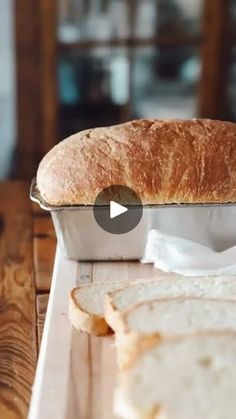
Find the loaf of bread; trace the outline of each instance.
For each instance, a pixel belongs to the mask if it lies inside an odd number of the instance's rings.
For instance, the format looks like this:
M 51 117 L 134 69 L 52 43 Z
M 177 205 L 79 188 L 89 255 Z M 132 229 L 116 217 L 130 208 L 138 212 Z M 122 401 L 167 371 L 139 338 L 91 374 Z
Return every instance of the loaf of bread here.
M 137 120 L 111 127 L 90 129 L 71 136 L 57 145 L 44 157 L 39 166 L 37 177 L 37 183 L 40 193 L 47 203 L 57 206 L 79 204 L 93 204 L 98 193 L 105 188 L 114 185 L 126 185 L 137 193 L 144 204 L 189 203 L 223 203 L 236 201 L 236 124 L 225 122 L 209 120 L 194 119 L 185 121 Z

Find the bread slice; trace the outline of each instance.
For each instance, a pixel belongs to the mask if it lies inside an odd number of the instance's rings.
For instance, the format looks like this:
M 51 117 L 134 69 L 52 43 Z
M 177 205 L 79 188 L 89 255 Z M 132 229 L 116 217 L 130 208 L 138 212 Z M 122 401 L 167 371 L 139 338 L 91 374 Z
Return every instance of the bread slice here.
M 136 284 L 136 282 L 107 282 L 91 284 L 85 284 L 73 289 L 70 294 L 69 307 L 69 318 L 72 324 L 76 329 L 96 335 L 104 335 L 108 333 L 110 329 L 104 318 L 103 310 L 104 306 L 104 297 L 107 292 L 116 290 L 132 283 Z
M 212 334 L 202 334 L 190 335 L 183 338 L 173 338 L 160 341 L 150 350 L 140 355 L 139 359 L 125 370 L 119 372 L 114 401 L 114 410 L 118 417 L 126 419 L 235 419 L 236 405 L 236 333 L 214 333 Z
M 116 291 L 109 291 L 106 297 L 105 306 L 105 317 L 107 322 L 113 330 L 118 330 L 123 328 L 123 313 L 133 306 L 141 302 L 152 300 L 165 298 L 186 297 L 199 297 L 219 299 L 225 299 L 236 300 L 236 276 L 227 276 L 190 278 L 176 275 L 176 277 L 169 279 L 161 279 L 153 281 L 146 281 L 140 282 Z
M 123 328 L 115 329 L 116 335 L 117 356 L 118 364 L 123 367 L 141 351 L 146 350 L 146 347 L 155 344 L 160 338 L 170 337 L 178 335 L 184 335 L 198 332 L 209 331 L 223 331 L 228 330 L 236 332 L 236 301 L 213 300 L 194 298 L 178 298 L 176 299 L 168 299 L 156 300 L 151 302 L 141 303 L 127 312 L 123 314 Z
M 76 329 L 97 335 L 104 335 L 108 333 L 111 327 L 117 330 L 118 323 L 123 324 L 122 316 L 122 312 L 126 310 L 131 306 L 143 301 L 152 299 L 168 297 L 189 296 L 203 296 L 215 298 L 236 299 L 236 277 L 232 276 L 226 277 L 215 277 L 188 278 L 176 275 L 170 279 L 156 279 L 148 280 L 138 279 L 134 281 L 118 282 L 107 282 L 82 285 L 72 290 L 70 296 L 69 313 L 69 317 L 73 325 Z M 106 294 L 108 294 L 105 305 L 106 319 L 104 319 L 104 299 Z

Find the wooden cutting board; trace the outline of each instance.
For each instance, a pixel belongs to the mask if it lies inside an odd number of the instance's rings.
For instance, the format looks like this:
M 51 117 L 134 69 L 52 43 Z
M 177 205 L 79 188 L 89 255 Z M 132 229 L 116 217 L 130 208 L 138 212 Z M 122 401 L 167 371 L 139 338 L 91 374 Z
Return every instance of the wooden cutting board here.
M 80 284 L 85 283 L 113 281 L 125 281 L 140 278 L 149 278 L 159 275 L 152 265 L 144 265 L 138 262 L 108 262 L 80 263 L 64 259 L 58 247 L 56 255 L 51 289 L 35 380 L 28 419 L 114 419 L 112 412 L 112 403 L 116 369 L 114 344 L 112 336 L 106 337 L 91 337 L 84 333 L 79 333 L 72 328 L 69 322 L 67 313 L 68 309 L 68 297 L 71 289 Z

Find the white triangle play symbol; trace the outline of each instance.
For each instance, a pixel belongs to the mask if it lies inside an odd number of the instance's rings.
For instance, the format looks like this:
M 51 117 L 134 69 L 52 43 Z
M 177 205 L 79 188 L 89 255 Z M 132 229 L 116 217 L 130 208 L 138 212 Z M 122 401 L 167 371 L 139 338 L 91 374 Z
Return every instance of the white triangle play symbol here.
M 128 211 L 129 210 L 125 207 L 119 204 L 114 201 L 110 201 L 110 217 L 111 219 L 116 217 Z

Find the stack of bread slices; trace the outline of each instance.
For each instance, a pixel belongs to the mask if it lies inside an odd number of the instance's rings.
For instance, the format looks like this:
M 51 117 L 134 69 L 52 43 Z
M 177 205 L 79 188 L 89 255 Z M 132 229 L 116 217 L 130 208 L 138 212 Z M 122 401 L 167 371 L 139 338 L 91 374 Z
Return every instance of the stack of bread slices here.
M 177 276 L 170 279 L 137 280 L 131 283 L 120 284 L 116 282 L 84 285 L 74 289 L 71 293 L 69 315 L 72 323 L 78 330 L 97 335 L 105 335 L 112 329 L 115 333 L 118 368 L 117 383 L 114 396 L 114 411 L 117 416 L 125 419 L 235 419 L 236 413 L 236 277 L 232 276 L 190 278 Z

